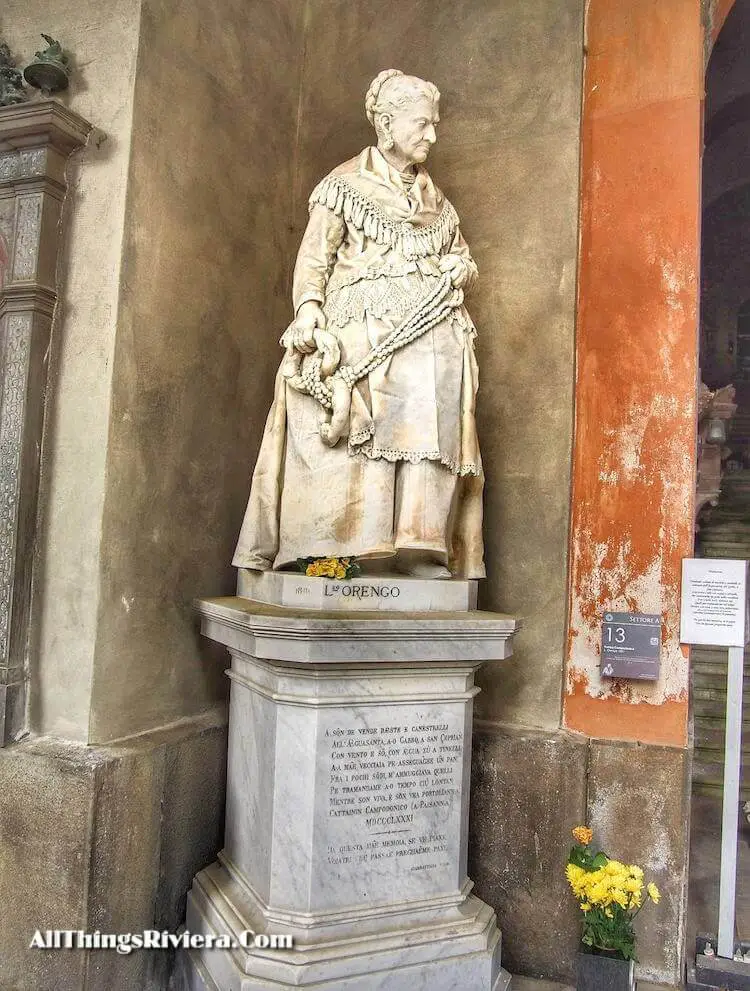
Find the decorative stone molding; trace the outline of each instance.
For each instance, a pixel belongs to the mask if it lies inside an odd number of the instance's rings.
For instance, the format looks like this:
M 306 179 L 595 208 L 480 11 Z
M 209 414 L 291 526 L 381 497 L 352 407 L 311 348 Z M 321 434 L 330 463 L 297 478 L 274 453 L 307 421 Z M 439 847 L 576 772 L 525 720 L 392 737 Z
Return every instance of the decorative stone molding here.
M 31 196 L 18 197 L 17 202 L 15 232 L 15 245 L 12 272 L 13 278 L 17 280 L 24 280 L 31 279 L 36 271 L 44 194 L 35 194 Z
M 60 220 L 65 190 L 65 166 L 71 152 L 85 144 L 92 125 L 55 101 L 47 100 L 0 108 L 0 224 L 7 261 L 4 274 L 0 272 L 0 746 L 15 739 L 24 730 L 28 675 L 29 611 L 38 491 L 40 450 L 47 385 L 47 359 L 53 315 L 57 297 L 56 270 L 60 238 Z
M 8 315 L 3 327 L 2 402 L 0 406 L 0 656 L 5 664 L 9 662 L 10 620 L 14 573 L 20 487 L 18 483 L 21 467 L 21 450 L 23 431 L 24 400 L 28 380 L 31 315 L 22 313 Z
M 26 178 L 44 175 L 46 163 L 46 149 L 37 149 L 30 152 L 10 153 L 0 155 L 0 181 L 4 182 L 20 178 Z

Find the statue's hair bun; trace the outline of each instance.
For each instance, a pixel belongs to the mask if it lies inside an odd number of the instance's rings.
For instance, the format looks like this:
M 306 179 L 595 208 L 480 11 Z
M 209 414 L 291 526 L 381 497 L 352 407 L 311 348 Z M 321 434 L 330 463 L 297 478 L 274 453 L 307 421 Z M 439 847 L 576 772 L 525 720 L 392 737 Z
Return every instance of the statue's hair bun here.
M 371 83 L 366 95 L 365 102 L 365 108 L 368 119 L 374 126 L 375 109 L 377 105 L 380 91 L 383 85 L 389 80 L 397 76 L 403 76 L 403 71 L 396 69 L 388 69 L 380 72 Z

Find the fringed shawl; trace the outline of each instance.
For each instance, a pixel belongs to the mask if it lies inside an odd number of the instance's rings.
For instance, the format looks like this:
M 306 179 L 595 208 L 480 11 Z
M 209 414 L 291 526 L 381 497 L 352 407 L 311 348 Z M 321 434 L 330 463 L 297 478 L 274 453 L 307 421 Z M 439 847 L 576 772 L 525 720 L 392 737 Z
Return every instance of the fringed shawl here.
M 362 185 L 387 196 L 399 193 L 386 185 L 377 185 L 377 174 L 364 171 L 367 153 L 376 151 L 367 148 L 356 161 L 359 170 L 342 173 L 339 169 L 323 179 L 313 191 L 309 201 L 310 209 L 317 204 L 323 205 L 374 242 L 393 248 L 409 261 L 440 254 L 451 242 L 458 227 L 459 219 L 453 206 L 433 185 L 424 172 L 429 192 L 443 203 L 437 218 L 428 224 L 419 224 L 419 212 L 412 218 L 399 221 L 388 215 L 382 204 L 357 186 Z

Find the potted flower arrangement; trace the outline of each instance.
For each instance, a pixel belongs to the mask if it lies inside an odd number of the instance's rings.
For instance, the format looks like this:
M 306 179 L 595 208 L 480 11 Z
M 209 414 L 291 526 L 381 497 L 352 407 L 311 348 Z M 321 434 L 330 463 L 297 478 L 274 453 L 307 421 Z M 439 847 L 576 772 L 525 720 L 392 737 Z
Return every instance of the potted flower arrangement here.
M 594 851 L 591 845 L 594 834 L 588 827 L 579 826 L 572 831 L 575 842 L 570 852 L 566 869 L 566 877 L 583 913 L 583 931 L 577 969 L 577 991 L 634 991 L 635 945 L 634 920 L 647 902 L 659 903 L 660 892 L 653 882 L 645 883 L 643 870 L 638 865 L 628 865 L 611 859 L 602 851 Z

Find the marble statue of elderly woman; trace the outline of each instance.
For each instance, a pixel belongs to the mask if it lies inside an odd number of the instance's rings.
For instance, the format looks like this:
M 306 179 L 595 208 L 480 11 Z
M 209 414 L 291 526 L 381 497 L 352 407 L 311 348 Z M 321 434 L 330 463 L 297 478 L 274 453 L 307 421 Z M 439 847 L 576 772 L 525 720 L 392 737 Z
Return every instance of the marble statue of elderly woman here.
M 475 401 L 478 377 L 473 345 L 476 331 L 463 305 L 463 293 L 476 280 L 477 270 L 460 231 L 457 213 L 423 166 L 436 139 L 440 94 L 433 84 L 392 69 L 379 73 L 366 95 L 366 113 L 377 134 L 377 144 L 332 171 L 311 193 L 309 220 L 295 265 L 293 288 L 294 320 L 280 341 L 286 349 L 253 478 L 249 502 L 233 564 L 255 570 L 281 569 L 304 557 L 356 557 L 366 572 L 370 561 L 381 561 L 375 566 L 427 578 L 484 577 L 482 533 L 482 470 L 475 423 Z

